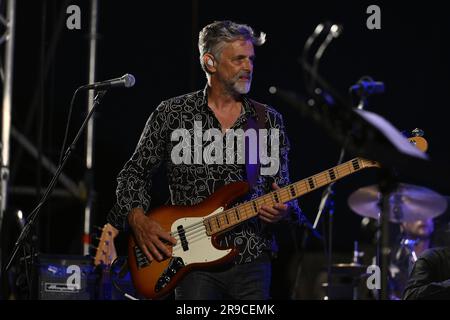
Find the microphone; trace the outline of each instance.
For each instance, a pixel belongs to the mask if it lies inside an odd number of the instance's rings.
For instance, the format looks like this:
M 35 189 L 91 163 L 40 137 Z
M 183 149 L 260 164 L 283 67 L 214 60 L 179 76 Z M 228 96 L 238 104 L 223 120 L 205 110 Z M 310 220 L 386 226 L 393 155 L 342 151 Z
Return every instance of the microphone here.
M 24 228 L 26 223 L 25 220 L 23 213 L 21 210 L 17 210 L 15 213 L 17 220 L 17 221 L 19 225 L 21 230 Z
M 88 89 L 86 90 L 94 89 L 101 90 L 108 89 L 114 87 L 124 87 L 128 88 L 134 86 L 135 82 L 135 77 L 130 74 L 126 74 L 122 76 L 122 77 L 95 83 L 86 85 L 81 87 L 83 89 Z
M 343 26 L 338 24 L 333 24 L 330 28 L 330 34 L 335 38 L 339 37 L 342 34 L 343 30 Z
M 365 81 L 367 80 L 360 80 L 357 84 L 350 87 L 350 91 L 352 92 L 356 92 L 360 94 L 364 94 L 367 95 L 384 93 L 385 89 L 385 86 L 383 82 L 380 82 L 371 80 Z

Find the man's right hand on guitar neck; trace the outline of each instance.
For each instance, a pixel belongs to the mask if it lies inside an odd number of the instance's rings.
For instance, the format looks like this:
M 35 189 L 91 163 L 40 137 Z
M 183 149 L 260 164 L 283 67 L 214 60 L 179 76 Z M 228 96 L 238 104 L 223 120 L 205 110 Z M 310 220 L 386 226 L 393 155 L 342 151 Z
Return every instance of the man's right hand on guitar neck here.
M 133 208 L 128 217 L 128 222 L 134 233 L 136 242 L 141 249 L 150 261 L 155 260 L 160 261 L 172 256 L 172 250 L 160 240 L 162 239 L 174 245 L 176 244 L 176 239 L 167 232 L 163 230 L 161 226 L 157 222 L 146 216 L 142 208 Z

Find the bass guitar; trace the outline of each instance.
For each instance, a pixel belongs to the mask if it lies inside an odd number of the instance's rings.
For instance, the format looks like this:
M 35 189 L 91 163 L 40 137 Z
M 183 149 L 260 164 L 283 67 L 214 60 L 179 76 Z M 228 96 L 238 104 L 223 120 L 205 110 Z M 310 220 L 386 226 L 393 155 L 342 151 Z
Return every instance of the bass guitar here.
M 193 269 L 213 267 L 231 261 L 237 253 L 237 248 L 218 248 L 218 236 L 249 219 L 256 217 L 261 206 L 272 206 L 278 203 L 285 203 L 333 182 L 366 168 L 380 167 L 377 162 L 360 158 L 355 158 L 346 162 L 307 178 L 291 184 L 255 199 L 233 207 L 233 203 L 248 192 L 249 188 L 247 182 L 236 182 L 225 185 L 199 204 L 192 206 L 184 206 L 168 205 L 160 207 L 148 213 L 147 217 L 159 223 L 161 227 L 178 240 L 175 246 L 168 245 L 172 253 L 171 257 L 159 262 L 155 260 L 150 262 L 138 246 L 133 235 L 129 236 L 128 247 L 128 262 L 134 286 L 137 291 L 145 297 L 152 299 L 162 298 L 170 293 L 184 276 Z M 421 150 L 426 152 L 427 142 L 423 137 L 413 137 L 408 140 Z

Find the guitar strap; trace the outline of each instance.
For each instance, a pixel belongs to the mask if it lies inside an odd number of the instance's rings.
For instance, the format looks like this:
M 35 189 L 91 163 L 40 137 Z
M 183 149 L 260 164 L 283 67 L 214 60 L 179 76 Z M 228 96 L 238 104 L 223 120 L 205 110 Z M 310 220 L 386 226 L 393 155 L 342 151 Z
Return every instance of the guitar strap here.
M 253 129 L 256 131 L 256 135 L 257 139 L 256 148 L 251 148 L 249 139 L 245 139 L 245 155 L 246 171 L 247 181 L 251 190 L 256 184 L 259 176 L 260 170 L 259 147 L 260 147 L 259 134 L 259 129 L 264 129 L 265 127 L 266 116 L 265 115 L 265 106 L 259 102 L 249 99 L 255 109 L 256 113 L 256 119 L 253 117 L 249 117 L 244 128 L 245 131 L 249 129 Z M 257 159 L 255 164 L 250 163 L 250 152 L 256 152 L 256 155 L 253 155 L 252 159 Z

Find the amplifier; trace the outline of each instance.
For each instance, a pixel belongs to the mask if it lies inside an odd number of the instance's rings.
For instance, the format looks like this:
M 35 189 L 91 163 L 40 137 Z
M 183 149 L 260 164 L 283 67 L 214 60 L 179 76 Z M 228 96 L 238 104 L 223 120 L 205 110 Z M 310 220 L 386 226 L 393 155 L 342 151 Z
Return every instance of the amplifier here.
M 38 299 L 43 300 L 90 300 L 96 298 L 96 285 L 99 277 L 92 262 L 92 258 L 88 256 L 71 256 L 45 255 L 41 254 L 38 260 L 38 282 L 39 286 L 38 295 Z

